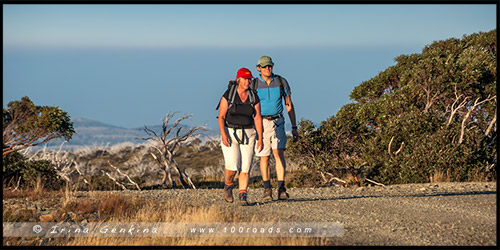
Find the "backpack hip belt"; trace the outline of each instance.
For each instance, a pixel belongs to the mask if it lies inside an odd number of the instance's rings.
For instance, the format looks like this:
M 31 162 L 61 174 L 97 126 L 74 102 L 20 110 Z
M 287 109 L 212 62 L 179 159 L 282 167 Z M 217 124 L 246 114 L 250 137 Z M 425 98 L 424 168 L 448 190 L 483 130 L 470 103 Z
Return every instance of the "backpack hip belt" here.
M 233 135 L 236 140 L 239 144 L 245 144 L 245 137 L 247 137 L 247 142 L 249 142 L 249 139 L 245 132 L 245 129 L 248 128 L 253 128 L 253 125 L 252 127 L 242 126 L 234 125 L 234 128 L 232 125 L 231 127 L 229 126 L 227 127 L 233 128 Z M 237 131 L 240 130 L 241 130 L 241 140 L 238 136 Z
M 261 116 L 265 119 L 270 120 L 274 120 L 279 118 L 283 116 L 281 113 L 280 114 L 274 115 L 270 116 L 272 115 L 265 116 Z
M 226 122 L 226 126 L 229 128 L 238 129 L 250 129 L 255 127 L 253 125 L 249 126 L 236 125 L 232 124 Z

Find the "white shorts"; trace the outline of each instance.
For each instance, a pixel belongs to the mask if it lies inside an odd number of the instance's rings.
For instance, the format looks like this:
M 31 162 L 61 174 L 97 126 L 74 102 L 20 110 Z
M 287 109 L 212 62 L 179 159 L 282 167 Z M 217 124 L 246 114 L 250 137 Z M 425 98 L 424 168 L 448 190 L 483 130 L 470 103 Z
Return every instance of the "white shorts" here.
M 235 129 L 226 127 L 226 132 L 230 139 L 230 147 L 226 147 L 221 141 L 221 145 L 225 161 L 225 168 L 232 171 L 239 171 L 245 173 L 249 173 L 251 169 L 253 159 L 255 143 L 256 136 L 256 132 L 254 128 L 246 129 L 236 129 L 237 137 L 241 140 L 244 136 L 244 143 L 242 144 L 238 143 L 234 136 L 234 131 Z
M 261 152 L 256 151 L 256 156 L 262 157 L 263 156 L 270 156 L 273 149 L 286 149 L 286 145 L 287 139 L 284 126 L 285 122 L 284 115 L 279 118 L 274 120 L 270 120 L 263 118 L 263 148 Z

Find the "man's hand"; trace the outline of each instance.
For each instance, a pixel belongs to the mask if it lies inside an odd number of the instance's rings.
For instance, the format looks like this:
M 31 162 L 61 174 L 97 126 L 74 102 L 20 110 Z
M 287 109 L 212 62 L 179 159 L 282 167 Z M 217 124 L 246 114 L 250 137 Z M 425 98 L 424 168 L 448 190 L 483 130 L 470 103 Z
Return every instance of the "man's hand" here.
M 297 128 L 293 128 L 292 130 L 293 142 L 297 142 L 299 138 L 299 134 L 298 133 Z

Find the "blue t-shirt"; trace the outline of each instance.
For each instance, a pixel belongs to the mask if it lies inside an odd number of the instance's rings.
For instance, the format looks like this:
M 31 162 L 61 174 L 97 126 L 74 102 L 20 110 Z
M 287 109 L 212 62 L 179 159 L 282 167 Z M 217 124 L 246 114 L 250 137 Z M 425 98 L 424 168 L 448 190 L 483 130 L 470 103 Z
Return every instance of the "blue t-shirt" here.
M 279 114 L 283 112 L 283 99 L 281 95 L 280 86 L 280 82 L 273 73 L 273 77 L 269 85 L 263 80 L 261 76 L 258 77 L 257 80 L 256 90 L 260 100 L 261 108 L 261 114 L 264 116 L 271 116 Z M 284 95 L 286 97 L 290 96 L 291 92 L 290 87 L 286 79 L 282 77 L 280 77 L 283 85 Z

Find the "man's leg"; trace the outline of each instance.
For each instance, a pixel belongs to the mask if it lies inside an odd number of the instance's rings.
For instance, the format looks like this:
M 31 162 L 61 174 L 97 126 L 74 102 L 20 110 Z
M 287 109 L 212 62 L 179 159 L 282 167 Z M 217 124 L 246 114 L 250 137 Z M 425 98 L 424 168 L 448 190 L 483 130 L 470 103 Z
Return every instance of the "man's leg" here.
M 277 177 L 278 182 L 279 181 L 284 181 L 286 168 L 286 164 L 284 154 L 284 150 L 282 149 L 273 149 L 273 154 L 275 158 L 276 162 L 276 167 L 275 165 Z
M 263 195 L 263 199 L 268 201 L 272 200 L 272 192 L 270 182 L 270 177 L 269 158 L 272 151 L 271 146 L 272 142 L 271 138 L 273 135 L 273 127 L 274 123 L 266 119 L 263 119 L 263 141 L 264 147 L 260 153 L 256 151 L 255 155 L 260 157 L 260 167 L 264 188 Z
M 264 186 L 263 197 L 264 200 L 271 201 L 272 199 L 272 191 L 270 181 L 270 168 L 268 162 L 269 164 L 269 156 L 262 156 L 264 157 L 260 157 L 260 166 L 261 174 Z
M 289 196 L 287 192 L 286 194 L 285 182 L 286 162 L 285 163 L 284 150 L 282 149 L 273 149 L 273 155 L 275 156 L 276 162 L 276 169 L 278 184 L 278 199 L 280 200 L 284 200 L 289 198 Z
M 270 179 L 270 169 L 268 164 L 269 160 L 269 156 L 262 156 L 264 157 L 260 157 L 260 169 L 263 181 L 269 181 Z

